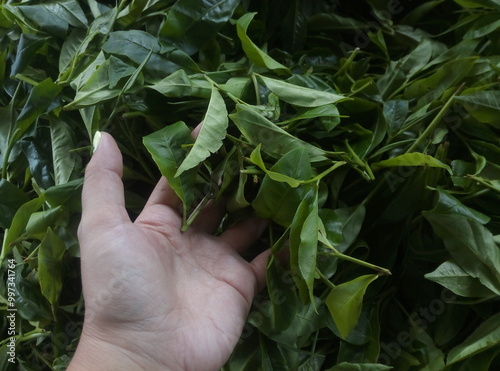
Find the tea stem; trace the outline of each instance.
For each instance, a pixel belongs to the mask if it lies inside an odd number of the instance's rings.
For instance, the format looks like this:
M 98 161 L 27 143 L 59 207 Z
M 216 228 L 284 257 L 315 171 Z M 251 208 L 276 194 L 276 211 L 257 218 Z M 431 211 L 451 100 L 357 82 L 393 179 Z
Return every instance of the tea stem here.
M 391 272 L 387 269 L 367 262 L 339 252 L 324 236 L 320 234 L 320 240 L 325 246 L 331 250 L 329 254 L 330 255 L 340 259 L 344 260 L 360 265 L 376 271 L 381 275 L 391 275 Z

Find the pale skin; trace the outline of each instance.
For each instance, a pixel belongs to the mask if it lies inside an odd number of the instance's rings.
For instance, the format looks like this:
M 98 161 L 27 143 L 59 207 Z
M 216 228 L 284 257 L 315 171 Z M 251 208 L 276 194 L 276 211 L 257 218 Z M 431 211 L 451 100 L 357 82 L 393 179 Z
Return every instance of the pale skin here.
M 180 201 L 164 178 L 159 181 L 139 217 L 132 223 L 125 209 L 122 175 L 122 158 L 116 143 L 108 133 L 102 133 L 102 137 L 86 170 L 82 198 L 82 220 L 78 232 L 81 250 L 82 279 L 86 313 L 82 336 L 69 370 L 219 370 L 227 360 L 240 338 L 254 295 L 265 286 L 265 273 L 269 249 L 248 263 L 240 255 L 254 243 L 266 227 L 266 221 L 249 219 L 227 230 L 217 237 L 213 235 L 224 213 L 223 205 L 209 204 L 185 233 L 181 232 Z

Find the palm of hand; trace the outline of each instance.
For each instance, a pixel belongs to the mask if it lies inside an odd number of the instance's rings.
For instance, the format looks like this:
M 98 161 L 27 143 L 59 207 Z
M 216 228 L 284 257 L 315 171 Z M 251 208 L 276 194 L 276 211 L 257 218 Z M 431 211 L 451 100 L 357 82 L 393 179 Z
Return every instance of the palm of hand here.
M 142 354 L 160 365 L 186 370 L 217 369 L 227 360 L 240 335 L 255 292 L 263 285 L 265 268 L 268 252 L 264 253 L 251 262 L 246 262 L 239 254 L 252 244 L 265 227 L 262 222 L 246 221 L 215 237 L 210 235 L 219 223 L 222 210 L 213 205 L 207 207 L 187 232 L 180 233 L 181 218 L 177 211 L 180 202 L 163 178 L 153 192 L 144 210 L 134 223 L 130 222 L 123 206 L 123 194 L 116 196 L 119 204 L 113 203 L 115 197 L 107 200 L 108 206 L 89 200 L 92 219 L 85 209 L 85 188 L 84 193 L 84 213 L 79 233 L 82 250 L 82 269 L 87 316 L 86 320 L 87 332 L 115 341 L 121 346 L 131 347 L 130 351 Z M 108 168 L 108 183 L 100 186 L 107 188 L 121 176 L 121 157 L 111 143 L 107 143 L 108 157 L 106 164 L 89 168 L 85 185 L 99 176 L 102 184 L 102 170 Z

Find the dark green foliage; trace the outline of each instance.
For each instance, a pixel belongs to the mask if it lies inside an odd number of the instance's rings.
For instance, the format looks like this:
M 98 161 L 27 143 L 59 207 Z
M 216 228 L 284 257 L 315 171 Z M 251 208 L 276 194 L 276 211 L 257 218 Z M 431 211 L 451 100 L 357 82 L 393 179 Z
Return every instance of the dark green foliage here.
M 111 132 L 124 152 L 127 205 L 133 218 L 162 173 L 184 203 L 184 227 L 189 228 L 198 207 L 212 199 L 227 200 L 228 214 L 220 228 L 254 213 L 273 222 L 250 256 L 269 245 L 274 251 L 267 270 L 268 289 L 256 298 L 240 343 L 223 370 L 229 371 L 280 370 L 417 370 L 500 370 L 500 144 L 500 4 L 499 0 L 367 1 L 123 0 L 119 2 L 89 0 L 27 1 L 19 3 L 0 1 L 0 230 L 2 243 L 0 294 L 1 318 L 0 369 L 65 369 L 76 347 L 83 319 L 77 237 L 83 169 L 91 156 L 91 139 L 97 129 Z M 9 306 L 16 308 L 16 366 L 9 362 Z M 205 124 L 195 142 L 189 132 L 203 119 Z M 15 285 L 15 303 L 9 291 Z

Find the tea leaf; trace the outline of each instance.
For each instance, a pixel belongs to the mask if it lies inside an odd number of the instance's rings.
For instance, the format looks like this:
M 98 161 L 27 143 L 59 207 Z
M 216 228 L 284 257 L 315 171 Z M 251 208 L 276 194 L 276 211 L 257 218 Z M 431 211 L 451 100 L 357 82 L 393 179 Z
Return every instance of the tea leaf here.
M 40 209 L 43 204 L 43 199 L 39 198 L 35 198 L 23 204 L 16 212 L 12 220 L 10 227 L 5 229 L 4 233 L 4 237 L 0 257 L 0 265 L 12 250 L 14 246 L 13 245 L 17 239 L 21 236 L 25 229 L 31 215 Z
M 41 242 L 39 247 L 38 260 L 38 271 L 40 284 L 42 293 L 48 300 L 52 307 L 53 314 L 55 315 L 55 311 L 62 286 L 62 277 L 61 275 L 62 259 L 66 250 L 64 242 L 49 228 L 48 229 L 45 236 Z
M 356 278 L 350 281 L 336 286 L 332 289 L 325 302 L 340 333 L 344 339 L 347 338 L 358 322 L 361 311 L 364 295 L 369 284 L 377 279 L 378 275 L 365 275 Z
M 241 258 L 250 260 L 268 247 L 272 253 L 267 268 L 267 289 L 255 296 L 241 339 L 222 371 L 269 370 L 408 370 L 485 371 L 498 368 L 499 347 L 494 332 L 500 286 L 500 220 L 499 51 L 499 0 L 427 0 L 418 2 L 348 1 L 131 0 L 126 1 L 26 0 L 0 4 L 0 229 L 2 269 L 15 260 L 17 356 L 20 367 L 66 369 L 75 349 L 83 321 L 78 235 L 84 168 L 90 159 L 94 132 L 103 130 L 113 135 L 123 155 L 126 210 L 133 220 L 142 210 L 161 173 L 183 203 L 181 232 L 186 233 L 209 198 L 226 206 L 216 235 L 251 215 L 269 219 L 267 232 Z M 366 268 L 384 276 L 365 293 L 374 276 L 366 276 Z M 4 305 L 8 286 L 0 279 L 0 300 Z M 203 119 L 204 123 L 195 141 L 190 130 Z
M 290 187 L 287 183 L 279 182 L 272 180 L 270 176 L 266 175 L 263 180 L 259 192 L 253 201 L 252 206 L 260 217 L 273 219 L 278 224 L 288 227 L 292 221 L 294 215 L 303 197 L 308 191 L 307 186 L 302 186 L 294 188 Z M 311 166 L 306 151 L 302 148 L 296 148 L 286 154 L 272 166 L 270 170 L 274 173 L 279 173 L 292 179 L 305 180 L 309 179 L 312 175 Z
M 275 60 L 268 55 L 264 52 L 255 44 L 252 41 L 247 34 L 248 25 L 249 26 L 256 13 L 248 13 L 241 17 L 236 23 L 238 36 L 242 44 L 242 48 L 249 59 L 256 65 L 260 67 L 265 67 L 271 70 L 274 70 L 280 73 L 290 73 L 290 70 L 285 66 Z
M 52 151 L 52 155 L 54 166 L 54 176 L 56 185 L 64 184 L 69 181 L 74 169 L 76 161 L 75 157 L 71 152 L 74 146 L 71 137 L 70 127 L 61 120 L 57 119 L 52 119 L 50 125 L 51 131 Z
M 304 302 L 310 301 L 314 303 L 313 289 L 316 270 L 316 261 L 318 242 L 318 231 L 319 227 L 318 218 L 318 191 L 313 186 L 305 195 L 298 207 L 290 227 L 290 259 L 291 271 L 299 289 L 300 296 Z
M 494 347 L 498 347 L 500 343 L 500 314 L 497 313 L 486 320 L 461 344 L 450 351 L 447 361 L 447 365 L 456 363 L 470 356 Z
M 452 261 L 448 261 L 443 263 L 434 271 L 425 275 L 426 278 L 440 284 L 456 294 L 465 297 L 494 297 L 495 293 L 483 285 L 478 279 L 473 277 L 468 274 L 458 265 Z
M 436 234 L 442 238 L 446 247 L 456 262 L 471 276 L 478 279 L 483 285 L 494 292 L 498 295 L 500 294 L 500 251 L 497 246 L 490 231 L 476 221 L 454 214 L 448 215 L 440 214 L 429 211 L 423 213 L 424 217 L 431 223 Z
M 228 115 L 224 100 L 216 88 L 212 86 L 212 92 L 207 112 L 206 112 L 201 129 L 195 142 L 193 147 L 177 170 L 176 175 L 177 177 L 185 171 L 193 168 L 210 156 L 211 153 L 215 153 L 222 145 L 222 140 L 225 138 L 228 125 Z
M 195 76 L 188 76 L 184 70 L 178 70 L 150 87 L 151 88 L 169 97 L 181 97 L 190 96 L 208 99 L 211 95 L 212 87 L 209 81 L 202 77 L 198 78 L 194 78 Z
M 391 100 L 384 103 L 383 114 L 385 120 L 388 127 L 388 135 L 393 136 L 398 133 L 402 126 L 408 114 L 409 102 L 405 100 Z
M 272 171 L 268 171 L 262 159 L 260 151 L 261 144 L 259 144 L 254 151 L 250 154 L 250 160 L 258 166 L 274 181 L 287 183 L 290 187 L 295 188 L 302 184 L 304 184 L 304 180 L 299 180 L 289 177 L 289 176 Z
M 175 176 L 186 155 L 183 145 L 192 143 L 193 139 L 191 136 L 191 132 L 184 122 L 178 122 L 151 134 L 143 138 L 144 144 L 157 164 L 162 174 L 168 180 L 169 184 L 183 202 L 185 212 L 194 200 L 194 189 L 196 177 L 196 173 L 195 169 L 191 169 L 184 172 L 178 176 Z
M 49 106 L 54 103 L 61 90 L 61 86 L 56 85 L 49 77 L 33 87 L 23 108 L 16 121 L 16 126 L 17 130 L 15 139 L 21 137 L 42 113 L 44 113 Z
M 166 21 L 161 30 L 161 35 L 174 42 L 182 49 L 190 55 L 207 45 L 210 40 L 215 37 L 217 33 L 230 18 L 240 2 L 236 0 L 208 0 L 200 2 L 193 0 L 182 0 L 176 2 L 167 15 Z
M 315 89 L 310 89 L 292 84 L 279 80 L 268 78 L 263 76 L 259 76 L 264 82 L 269 89 L 281 99 L 291 104 L 304 107 L 316 107 L 334 103 L 347 99 L 347 98 L 341 95 L 328 92 L 321 92 Z
M 388 167 L 407 166 L 423 166 L 443 168 L 447 170 L 451 173 L 451 168 L 447 165 L 438 160 L 431 156 L 424 154 L 416 152 L 408 153 L 375 163 L 371 165 L 372 169 L 375 170 L 382 168 Z
M 325 154 L 323 150 L 299 139 L 284 131 L 262 116 L 250 107 L 239 104 L 236 107 L 236 113 L 229 114 L 229 116 L 249 142 L 255 145 L 261 144 L 262 151 L 274 157 L 279 158 L 295 148 L 305 148 L 307 151 L 312 161 L 321 161 L 326 159 Z
M 12 64 L 11 75 L 14 76 L 17 74 L 22 73 L 29 64 L 30 60 L 35 57 L 38 51 L 48 40 L 48 38 L 35 35 L 22 34 L 20 39 L 16 56 L 14 63 Z
M 28 196 L 20 189 L 5 179 L 0 179 L 0 193 L 2 194 L 2 198 L 0 200 L 0 227 L 6 229 L 11 225 L 12 219 L 17 210 L 25 203 L 29 200 Z
M 500 91 L 480 91 L 473 93 L 455 97 L 455 100 L 462 102 L 471 115 L 479 121 L 492 124 L 498 127 L 496 119 L 500 110 Z
M 89 26 L 86 17 L 77 1 L 73 0 L 65 0 L 67 1 L 55 2 L 50 2 L 45 4 L 35 5 L 21 5 L 17 7 L 23 14 L 25 16 L 33 22 L 53 33 L 63 34 L 67 31 L 69 26 L 82 27 Z
M 32 213 L 30 217 L 26 226 L 26 231 L 30 237 L 35 238 L 41 240 L 45 238 L 47 230 L 51 225 L 55 225 L 61 216 L 64 211 L 61 206 L 57 206 L 57 207 L 49 209 L 45 211 L 41 211 Z
M 127 31 L 117 31 L 110 33 L 109 37 L 105 44 L 102 46 L 103 50 L 109 53 L 131 59 L 135 64 L 140 64 L 147 58 L 149 53 L 153 52 L 146 65 L 146 69 L 160 76 L 169 74 L 181 69 L 194 72 L 198 72 L 199 68 L 187 54 L 177 49 L 170 45 L 162 43 L 152 35 L 146 32 L 138 30 L 131 30 Z
M 343 362 L 327 370 L 328 371 L 383 371 L 392 370 L 393 367 L 380 364 L 376 364 L 362 363 L 357 364 L 345 362 Z

